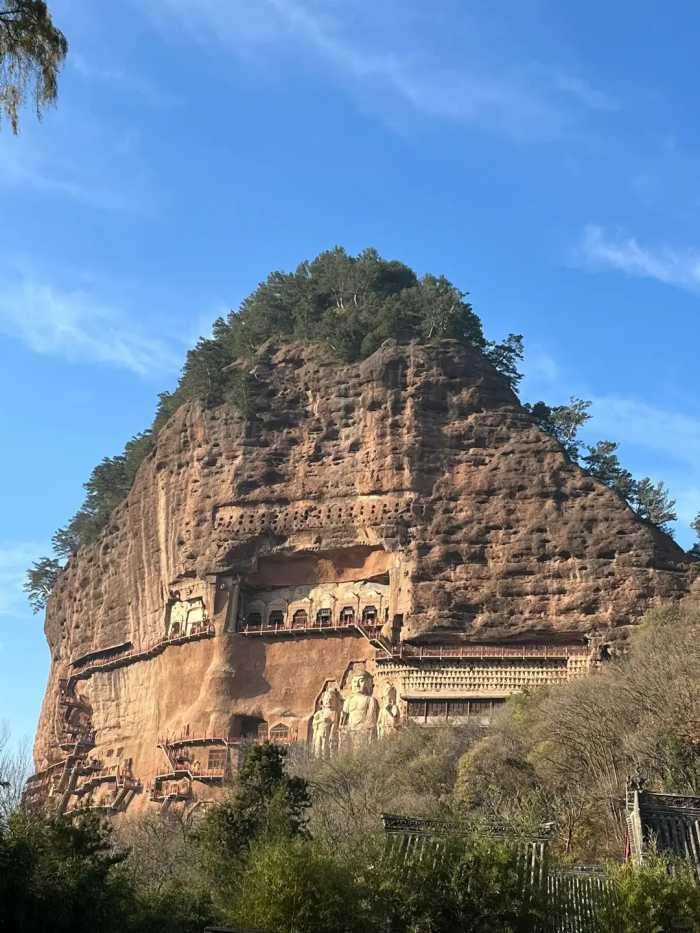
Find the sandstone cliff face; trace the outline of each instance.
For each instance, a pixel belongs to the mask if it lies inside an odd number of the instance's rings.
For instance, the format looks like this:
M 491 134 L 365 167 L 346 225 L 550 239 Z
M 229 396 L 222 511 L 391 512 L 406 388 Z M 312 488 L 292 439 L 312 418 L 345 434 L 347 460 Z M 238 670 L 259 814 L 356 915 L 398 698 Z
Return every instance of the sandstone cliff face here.
M 100 541 L 78 553 L 62 575 L 50 602 L 45 625 L 53 661 L 35 747 L 38 769 L 62 759 L 61 740 L 67 713 L 58 711 L 61 680 L 84 700 L 97 755 L 132 758 L 134 772 L 150 777 L 159 770 L 158 738 L 186 729 L 206 735 L 230 733 L 234 714 L 242 724 L 312 714 L 325 680 L 341 682 L 350 666 L 370 660 L 375 650 L 359 633 L 344 629 L 326 637 L 278 640 L 238 635 L 242 623 L 267 611 L 284 589 L 286 604 L 306 598 L 311 614 L 317 591 L 374 580 L 381 602 L 377 623 L 417 642 L 577 640 L 595 630 L 614 635 L 635 622 L 649 605 L 686 594 L 690 573 L 682 551 L 666 536 L 638 520 L 617 495 L 570 463 L 556 442 L 537 428 L 504 381 L 477 352 L 443 340 L 433 345 L 384 346 L 360 365 L 341 366 L 317 348 L 304 345 L 268 346 L 253 368 L 254 417 L 245 418 L 226 405 L 209 411 L 186 405 L 171 420 Z M 214 630 L 149 654 L 147 649 L 173 633 L 174 605 L 201 606 Z M 145 654 L 130 663 L 71 682 L 76 660 L 104 649 Z

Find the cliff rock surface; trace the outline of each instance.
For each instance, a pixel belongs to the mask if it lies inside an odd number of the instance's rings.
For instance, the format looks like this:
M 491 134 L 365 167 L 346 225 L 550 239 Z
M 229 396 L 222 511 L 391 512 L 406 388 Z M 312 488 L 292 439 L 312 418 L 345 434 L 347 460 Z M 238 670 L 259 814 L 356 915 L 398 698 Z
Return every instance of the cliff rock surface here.
M 592 631 L 614 639 L 652 604 L 685 596 L 691 572 L 683 553 L 670 538 L 637 518 L 619 497 L 569 461 L 557 442 L 538 428 L 503 379 L 479 353 L 447 340 L 429 345 L 387 343 L 362 363 L 343 366 L 317 347 L 302 344 L 266 345 L 251 369 L 250 417 L 230 407 L 183 406 L 162 430 L 155 451 L 143 462 L 128 498 L 115 511 L 103 536 L 72 559 L 51 596 L 45 624 L 53 662 L 34 749 L 38 770 L 55 765 L 57 793 L 77 787 L 78 775 L 68 775 L 84 745 L 102 770 L 138 777 L 142 798 L 180 797 L 176 737 L 230 740 L 279 726 L 281 735 L 303 738 L 324 686 L 331 680 L 342 688 L 354 666 L 367 664 L 381 643 L 366 636 L 382 626 L 384 638 L 417 644 L 579 642 Z M 289 638 L 252 633 L 272 621 L 284 627 Z M 167 771 L 173 785 L 152 782 Z M 365 621 L 364 633 L 349 623 Z

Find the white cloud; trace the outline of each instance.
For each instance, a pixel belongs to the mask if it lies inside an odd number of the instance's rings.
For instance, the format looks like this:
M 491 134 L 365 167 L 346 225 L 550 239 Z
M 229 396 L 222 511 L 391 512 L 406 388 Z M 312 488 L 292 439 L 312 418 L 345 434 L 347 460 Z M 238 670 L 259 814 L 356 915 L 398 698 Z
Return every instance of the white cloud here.
M 124 368 L 141 375 L 175 371 L 182 362 L 170 345 L 163 340 L 140 333 L 136 325 L 123 313 L 102 303 L 83 291 L 69 291 L 25 277 L 16 284 L 0 288 L 0 334 L 20 340 L 36 353 L 61 357 L 69 360 L 106 364 Z
M 560 369 L 555 359 L 545 350 L 537 346 L 531 347 L 526 344 L 526 349 L 522 367 L 524 379 L 523 390 L 525 394 L 529 395 L 533 392 L 540 392 L 558 382 L 560 378 Z
M 141 215 L 152 215 L 157 198 L 157 191 L 141 148 L 138 131 L 131 122 L 111 123 L 95 115 L 77 111 L 67 96 L 60 104 L 60 110 L 47 112 L 41 124 L 31 118 L 31 113 L 25 113 L 21 133 L 15 136 L 10 133 L 0 133 L 0 187 L 9 189 L 34 190 L 43 196 L 50 195 L 69 198 L 99 210 L 124 211 Z
M 689 249 L 680 251 L 669 247 L 650 248 L 641 246 L 635 237 L 608 234 L 601 226 L 591 225 L 586 227 L 577 253 L 585 263 L 595 266 L 612 268 L 632 276 L 654 279 L 662 283 L 693 290 L 700 288 L 700 251 Z
M 99 82 L 117 89 L 121 95 L 137 99 L 154 107 L 171 106 L 179 103 L 178 99 L 167 91 L 163 85 L 155 83 L 144 76 L 124 69 L 120 67 L 97 62 L 76 51 L 72 51 L 67 63 L 76 74 L 90 83 Z
M 590 428 L 597 436 L 609 437 L 621 443 L 628 443 L 664 454 L 670 459 L 689 466 L 693 472 L 699 470 L 700 458 L 700 418 L 651 405 L 640 400 L 613 396 L 593 397 Z
M 467 123 L 477 123 L 520 139 L 550 139 L 570 128 L 572 111 L 579 107 L 591 110 L 615 109 L 608 95 L 590 85 L 583 77 L 526 61 L 506 67 L 500 59 L 488 65 L 478 52 L 489 44 L 474 42 L 477 26 L 467 34 L 475 51 L 462 57 L 458 65 L 449 65 L 436 42 L 432 51 L 430 36 L 418 26 L 413 33 L 401 28 L 413 15 L 404 5 L 389 5 L 389 9 L 380 10 L 381 2 L 370 7 L 352 0 L 343 3 L 297 0 L 203 0 L 195 5 L 188 0 L 145 0 L 155 20 L 166 30 L 172 30 L 173 17 L 200 42 L 216 41 L 240 56 L 279 50 L 297 55 L 300 49 L 312 54 L 356 87 L 370 87 L 374 96 L 379 92 L 405 104 L 420 114 Z M 468 21 L 466 12 L 454 26 L 464 31 Z M 384 99 L 380 108 L 391 114 Z
M 552 75 L 553 86 L 564 94 L 569 95 L 591 110 L 596 110 L 608 112 L 619 110 L 619 104 L 608 94 L 593 86 L 580 76 L 559 71 L 555 71 Z

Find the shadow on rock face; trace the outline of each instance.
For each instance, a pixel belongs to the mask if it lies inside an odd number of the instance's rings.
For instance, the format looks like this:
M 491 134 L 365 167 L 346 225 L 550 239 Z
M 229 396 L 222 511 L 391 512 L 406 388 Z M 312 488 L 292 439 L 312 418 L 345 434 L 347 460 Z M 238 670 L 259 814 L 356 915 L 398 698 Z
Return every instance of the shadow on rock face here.
M 211 672 L 209 683 L 208 695 L 221 701 L 225 701 L 229 703 L 261 696 L 269 692 L 271 686 L 265 676 L 267 647 L 263 639 L 238 639 L 230 647 L 227 660 Z

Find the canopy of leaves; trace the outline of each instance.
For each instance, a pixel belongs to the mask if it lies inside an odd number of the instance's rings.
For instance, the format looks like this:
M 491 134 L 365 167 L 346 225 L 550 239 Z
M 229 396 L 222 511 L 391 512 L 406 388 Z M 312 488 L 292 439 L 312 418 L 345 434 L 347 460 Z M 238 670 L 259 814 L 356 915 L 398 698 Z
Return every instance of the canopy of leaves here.
M 700 560 L 700 512 L 691 523 L 691 527 L 696 534 L 697 540 L 691 549 L 690 554 L 696 559 Z
M 580 428 L 591 419 L 588 411 L 592 403 L 572 396 L 568 405 L 550 406 L 543 401 L 536 402 L 525 406 L 531 413 L 540 427 L 558 441 L 572 460 L 577 460 L 580 452 L 580 443 L 577 436 Z
M 17 811 L 0 829 L 0 929 L 38 931 L 49 928 L 59 933 L 71 931 L 89 931 L 96 924 L 107 931 L 116 929 L 111 920 L 111 915 L 121 913 L 123 889 L 113 868 L 124 859 L 126 854 L 113 851 L 107 830 L 100 827 L 98 819 L 87 817 L 74 823 L 64 818 L 38 820 Z M 86 903 L 91 905 L 90 916 L 85 909 Z
M 199 933 L 215 918 L 208 894 L 202 890 L 196 875 L 187 886 L 168 884 L 158 887 L 132 880 L 127 869 L 129 851 L 116 845 L 111 828 L 89 812 L 73 818 L 48 816 L 41 813 L 25 813 L 18 809 L 0 823 L 0 930 L 21 933 L 144 933 Z
M 463 294 L 443 276 L 426 275 L 419 279 L 411 269 L 400 262 L 383 259 L 373 248 L 354 256 L 337 247 L 301 264 L 293 273 L 273 272 L 236 310 L 214 322 L 211 337 L 202 339 L 189 351 L 175 392 L 162 392 L 152 426 L 129 441 L 122 454 L 104 459 L 93 471 L 87 483 L 85 503 L 67 525 L 57 531 L 52 540 L 55 555 L 66 560 L 82 546 L 94 542 L 107 524 L 112 510 L 126 497 L 141 463 L 154 447 L 158 432 L 180 405 L 194 399 L 208 407 L 228 403 L 247 416 L 251 415 L 254 380 L 245 365 L 266 341 L 300 339 L 320 344 L 340 360 L 349 362 L 368 357 L 389 337 L 401 342 L 449 337 L 479 349 L 515 389 L 521 377 L 517 367 L 524 353 L 521 335 L 510 335 L 501 343 L 486 341 L 480 321 Z M 42 609 L 55 579 L 53 563 L 42 561 L 43 576 L 35 572 L 26 586 L 35 609 Z
M 600 929 L 610 933 L 665 933 L 669 931 L 700 931 L 700 886 L 694 873 L 687 863 L 671 862 L 663 857 L 651 855 L 640 868 L 629 863 L 611 870 L 612 896 L 602 901 L 599 916 Z
M 34 613 L 41 611 L 45 608 L 49 598 L 62 569 L 61 563 L 57 560 L 52 558 L 43 558 L 33 563 L 29 570 L 23 588 L 27 595 L 28 600 Z
M 677 517 L 675 506 L 675 500 L 671 499 L 667 489 L 663 482 L 654 483 L 649 477 L 645 477 L 633 484 L 632 505 L 635 511 L 640 518 L 655 525 L 663 530 L 668 531 L 668 523 L 675 521 Z
M 253 845 L 264 841 L 302 837 L 306 836 L 307 811 L 311 804 L 307 782 L 303 778 L 289 775 L 285 768 L 286 749 L 267 743 L 249 749 L 239 773 L 237 780 L 227 799 L 207 813 L 199 833 L 199 843 L 204 863 L 211 877 L 216 878 L 222 893 L 236 885 L 240 867 Z
M 67 54 L 68 46 L 65 36 L 54 26 L 46 4 L 43 0 L 0 0 L 0 115 L 5 114 L 14 132 L 18 132 L 18 111 L 29 97 L 32 101 L 39 117 L 44 106 L 55 102 L 57 95 L 57 80 L 59 70 Z

